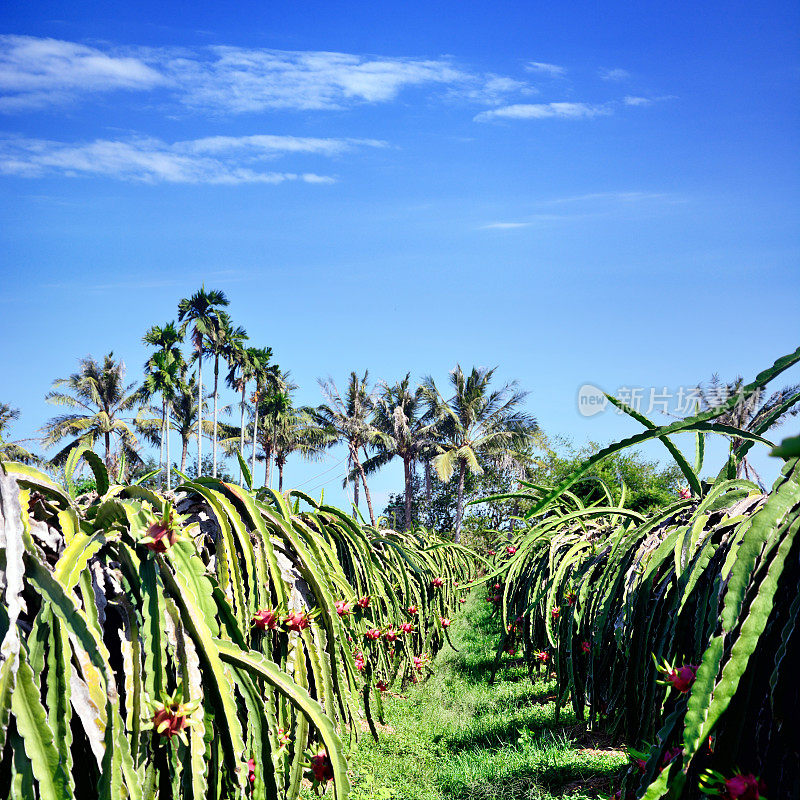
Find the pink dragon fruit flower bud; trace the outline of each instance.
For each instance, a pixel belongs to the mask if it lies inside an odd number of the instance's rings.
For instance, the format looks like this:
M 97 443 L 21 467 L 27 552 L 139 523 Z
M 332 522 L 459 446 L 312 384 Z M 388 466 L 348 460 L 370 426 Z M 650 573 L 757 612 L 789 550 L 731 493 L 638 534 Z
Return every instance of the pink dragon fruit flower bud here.
M 554 607 L 551 611 L 551 615 L 554 620 L 558 619 L 560 615 L 560 610 L 558 607 Z
M 681 489 L 679 494 L 681 499 L 688 499 L 691 497 L 691 493 L 690 489 L 688 487 Z
M 442 587 L 444 583 L 444 579 L 441 577 L 436 577 L 432 579 L 432 584 L 434 588 L 438 588 Z
M 369 609 L 371 601 L 371 596 L 367 595 L 357 599 L 357 606 L 363 610 Z
M 248 779 L 250 783 L 255 783 L 255 760 L 251 757 L 248 761 Z
M 416 605 L 412 605 L 407 608 L 407 610 L 408 614 L 412 615 L 412 616 L 417 614 L 418 613 L 418 609 Z
M 367 639 L 373 640 L 377 640 L 381 638 L 381 631 L 377 628 L 371 628 L 366 631 L 365 635 Z
M 405 633 L 412 633 L 414 629 L 412 622 L 405 622 L 400 625 L 401 632 Z
M 516 554 L 517 550 L 516 546 L 511 545 L 506 547 L 506 551 L 509 555 L 513 555 Z
M 273 609 L 261 609 L 253 616 L 253 625 L 263 630 L 276 630 L 279 623 L 279 614 L 277 610 Z
M 459 598 L 459 603 L 463 604 L 466 603 L 466 598 Z
M 544 664 L 549 660 L 549 655 L 546 651 L 541 650 L 534 652 L 534 658 Z
M 451 625 L 451 621 L 450 619 L 445 617 L 441 617 L 440 620 L 441 625 L 443 628 L 447 628 Z

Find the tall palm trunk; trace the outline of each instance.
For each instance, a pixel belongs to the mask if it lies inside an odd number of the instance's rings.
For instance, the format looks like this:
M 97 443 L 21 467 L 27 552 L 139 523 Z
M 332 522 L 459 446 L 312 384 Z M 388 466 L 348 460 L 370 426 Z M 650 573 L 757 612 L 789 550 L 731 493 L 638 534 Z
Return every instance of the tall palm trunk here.
M 404 466 L 405 490 L 405 530 L 407 531 L 411 529 L 412 489 L 412 476 L 410 459 L 404 458 L 403 462 Z
M 213 455 L 212 477 L 217 478 L 217 438 L 218 416 L 218 380 L 219 354 L 215 352 L 214 371 L 214 387 L 213 432 L 212 441 Z
M 266 446 L 264 447 L 265 463 L 265 477 L 264 486 L 269 488 L 270 482 L 270 474 L 271 458 L 270 449 Z
M 168 403 L 165 403 L 166 421 L 166 475 L 167 491 L 170 491 L 171 487 L 171 467 L 170 444 L 170 412 L 171 410 Z
M 279 492 L 282 492 L 283 482 L 283 478 L 284 464 L 282 461 L 278 464 L 279 476 L 279 487 L 278 485 Z
M 375 527 L 375 520 L 369 491 L 364 470 L 355 448 L 353 448 L 351 452 L 351 456 L 356 467 L 361 477 L 368 509 L 371 525 Z M 357 505 L 357 497 L 358 477 L 355 482 L 356 488 L 356 507 Z
M 197 442 L 198 451 L 197 468 L 197 477 L 202 476 L 202 385 L 202 351 L 198 351 L 198 419 Z
M 245 392 L 246 384 L 242 381 L 241 396 L 241 414 L 240 437 L 240 453 L 243 460 L 244 457 L 243 453 L 244 447 L 245 410 Z M 241 467 L 241 462 L 240 460 L 239 477 L 240 487 L 243 482 L 243 475 Z
M 359 501 L 359 481 L 357 477 L 354 482 L 354 498 L 353 502 L 354 506 L 354 517 L 357 516 L 356 509 L 358 509 Z M 348 476 L 351 471 L 351 467 L 355 465 L 355 461 L 352 452 L 348 461 Z
M 188 448 L 189 442 L 189 438 L 183 438 L 182 441 L 181 469 L 181 473 L 185 473 Z
M 259 387 L 257 384 L 256 388 L 254 408 L 254 426 L 252 446 L 251 469 L 251 476 L 255 475 L 256 456 L 257 444 L 258 420 L 258 402 L 259 398 L 258 395 Z
M 162 393 L 162 415 L 160 443 L 159 468 L 159 488 L 163 488 L 164 476 L 163 470 L 164 462 L 165 434 L 166 428 L 166 398 Z
M 110 434 L 107 430 L 104 434 L 105 452 L 105 460 L 104 458 L 106 468 L 111 472 L 110 457 Z
M 456 543 L 460 542 L 462 515 L 463 513 L 463 499 L 465 479 L 466 469 L 466 462 L 463 460 L 459 460 L 459 472 L 456 515 L 454 535 L 454 540 Z

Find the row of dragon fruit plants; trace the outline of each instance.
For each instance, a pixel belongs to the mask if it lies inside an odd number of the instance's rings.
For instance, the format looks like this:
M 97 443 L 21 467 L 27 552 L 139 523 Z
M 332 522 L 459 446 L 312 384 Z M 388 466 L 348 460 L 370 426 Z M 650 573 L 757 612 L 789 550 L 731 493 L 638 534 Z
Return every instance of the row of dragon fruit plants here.
M 346 746 L 382 718 L 381 691 L 429 675 L 431 658 L 443 644 L 475 563 L 471 551 L 426 531 L 403 533 L 368 526 L 299 492 L 286 495 L 203 479 L 182 482 L 168 497 L 136 485 L 112 484 L 100 459 L 92 451 L 75 450 L 69 460 L 64 487 L 29 466 L 10 462 L 0 463 L 0 723 L 0 796 L 35 800 L 98 797 L 106 800 L 162 798 L 292 800 L 306 783 L 341 800 L 348 795 Z M 83 458 L 95 472 L 97 495 L 78 497 L 71 477 Z
M 713 796 L 735 800 L 800 796 L 800 767 L 792 709 L 800 708 L 797 676 L 800 671 L 800 536 L 800 438 L 788 439 L 771 453 L 785 460 L 781 473 L 768 495 L 752 482 L 737 477 L 739 465 L 755 443 L 775 447 L 761 436 L 770 424 L 746 432 L 714 421 L 800 359 L 800 349 L 757 376 L 738 399 L 689 419 L 660 427 L 617 402 L 647 430 L 602 450 L 556 488 L 528 485 L 523 492 L 503 496 L 528 503 L 527 526 L 493 551 L 486 600 L 499 608 L 504 625 L 496 662 L 521 649 L 532 675 L 545 671 L 557 680 L 558 710 L 570 705 L 577 718 L 629 745 L 630 763 L 614 796 L 624 800 Z M 649 439 L 659 439 L 675 457 L 688 482 L 680 500 L 647 518 L 627 508 L 605 487 L 606 501 L 588 506 L 571 490 L 602 457 Z M 724 434 L 733 442 L 729 458 L 713 481 L 700 480 L 706 434 Z M 668 437 L 684 432 L 696 438 L 696 456 L 692 467 Z M 795 393 L 777 413 L 800 401 Z

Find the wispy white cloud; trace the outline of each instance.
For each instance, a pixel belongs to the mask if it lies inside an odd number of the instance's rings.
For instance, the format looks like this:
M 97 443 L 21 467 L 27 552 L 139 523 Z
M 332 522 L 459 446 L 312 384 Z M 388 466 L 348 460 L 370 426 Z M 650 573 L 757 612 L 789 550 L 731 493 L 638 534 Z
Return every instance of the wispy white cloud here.
M 675 202 L 680 199 L 671 193 L 640 191 L 603 191 L 550 199 L 544 202 L 548 204 L 567 204 L 593 202 L 610 202 L 631 204 L 652 201 L 670 201 Z
M 442 87 L 469 100 L 484 103 L 507 102 L 509 94 L 535 91 L 522 81 L 490 73 L 476 72 L 459 66 L 450 58 L 429 59 L 375 56 L 321 51 L 289 51 L 218 46 L 193 49 L 103 47 L 25 36 L 0 36 L 0 112 L 19 111 L 67 102 L 83 95 L 118 90 L 145 90 L 164 89 L 186 107 L 216 113 L 250 113 L 273 109 L 316 110 L 342 109 L 359 103 L 383 103 L 395 99 L 402 90 L 412 87 Z
M 623 100 L 624 104 L 630 106 L 639 106 L 650 105 L 653 101 L 652 99 L 644 97 L 638 96 L 626 96 Z
M 146 90 L 171 83 L 169 78 L 140 59 L 127 55 L 118 55 L 72 42 L 23 36 L 2 35 L 0 39 L 0 91 L 4 96 L 0 97 L 0 111 L 6 112 L 40 108 L 68 101 L 81 94 L 122 89 L 133 90 Z
M 601 68 L 599 71 L 599 75 L 602 80 L 611 81 L 622 81 L 631 77 L 629 72 L 625 69 L 617 68 L 612 69 L 606 68 Z
M 480 229 L 485 229 L 508 230 L 528 227 L 534 223 L 531 222 L 494 222 L 480 226 Z
M 541 62 L 528 62 L 524 68 L 528 71 L 534 73 L 542 74 L 551 77 L 563 77 L 566 73 L 566 69 L 565 67 L 549 63 Z
M 361 146 L 384 146 L 376 140 L 330 139 L 255 135 L 240 137 L 212 137 L 169 144 L 155 138 L 140 138 L 128 140 L 100 140 L 76 144 L 18 137 L 0 138 L 0 173 L 24 177 L 37 177 L 49 175 L 78 176 L 101 176 L 146 183 L 234 184 L 253 183 L 277 184 L 287 181 L 302 181 L 308 183 L 333 183 L 335 178 L 311 172 L 272 171 L 265 169 L 265 162 L 286 154 L 306 154 L 330 156 Z
M 474 117 L 474 121 L 488 121 L 494 119 L 531 119 L 564 118 L 570 119 L 589 118 L 610 113 L 610 108 L 606 105 L 595 105 L 582 102 L 551 102 L 549 103 L 525 104 L 514 104 L 482 112 Z

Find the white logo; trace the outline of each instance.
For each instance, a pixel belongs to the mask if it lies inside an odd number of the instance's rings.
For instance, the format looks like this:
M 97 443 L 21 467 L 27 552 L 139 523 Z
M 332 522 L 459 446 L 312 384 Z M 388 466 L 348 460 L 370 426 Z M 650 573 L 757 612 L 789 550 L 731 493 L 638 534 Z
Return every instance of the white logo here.
M 583 384 L 578 391 L 578 407 L 579 413 L 585 417 L 591 417 L 603 411 L 608 404 L 608 400 L 602 390 L 591 384 Z

